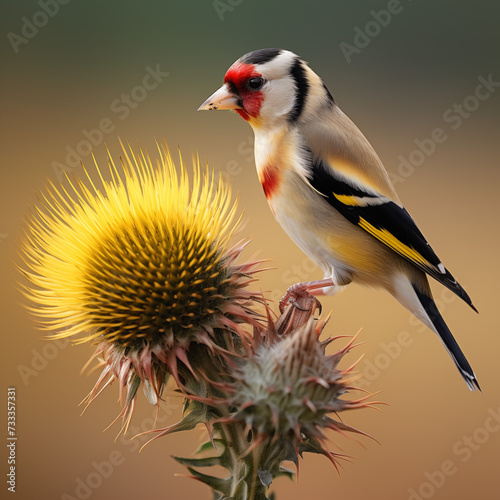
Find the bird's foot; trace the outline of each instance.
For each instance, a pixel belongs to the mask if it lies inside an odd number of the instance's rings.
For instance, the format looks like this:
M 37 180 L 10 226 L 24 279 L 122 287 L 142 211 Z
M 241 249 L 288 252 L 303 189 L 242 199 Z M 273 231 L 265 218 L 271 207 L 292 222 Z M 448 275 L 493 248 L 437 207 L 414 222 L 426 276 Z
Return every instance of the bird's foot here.
M 326 279 L 314 281 L 299 283 L 290 286 L 285 294 L 282 298 L 279 303 L 280 312 L 283 313 L 288 305 L 291 304 L 296 308 L 303 311 L 309 311 L 314 307 L 318 307 L 320 315 L 322 310 L 322 306 L 319 300 L 313 295 L 320 295 L 324 293 L 322 288 L 334 286 L 333 280 L 330 278 L 326 278 Z

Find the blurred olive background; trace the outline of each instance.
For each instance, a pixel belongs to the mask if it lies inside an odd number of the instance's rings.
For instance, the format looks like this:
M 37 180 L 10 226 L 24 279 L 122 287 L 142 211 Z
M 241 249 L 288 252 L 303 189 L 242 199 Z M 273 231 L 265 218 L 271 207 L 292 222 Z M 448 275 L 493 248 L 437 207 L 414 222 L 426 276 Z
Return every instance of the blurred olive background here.
M 328 334 L 355 334 L 361 327 L 363 344 L 348 360 L 366 354 L 359 366 L 368 391 L 382 391 L 383 411 L 361 410 L 344 415 L 344 420 L 375 437 L 381 444 L 361 437 L 362 445 L 337 436 L 331 447 L 356 458 L 343 466 L 342 481 L 326 458 L 305 455 L 297 485 L 282 478 L 273 485 L 279 499 L 341 499 L 499 498 L 500 427 L 498 305 L 498 220 L 500 87 L 492 82 L 480 101 L 472 97 L 481 78 L 500 83 L 500 7 L 497 1 L 342 1 L 320 2 L 228 0 L 213 1 L 66 1 L 2 1 L 2 50 L 0 228 L 2 333 L 1 366 L 5 399 L 7 386 L 17 387 L 17 499 L 159 499 L 211 498 L 205 485 L 174 475 L 186 472 L 170 455 L 190 456 L 204 437 L 203 429 L 164 438 L 137 453 L 145 438 L 114 440 L 118 426 L 101 433 L 119 411 L 116 386 L 106 390 L 82 417 L 78 404 L 94 383 L 97 374 L 82 376 L 78 373 L 94 348 L 46 341 L 22 305 L 25 301 L 17 289 L 17 246 L 22 234 L 23 220 L 49 178 L 56 182 L 64 170 L 82 176 L 81 160 L 90 166 L 89 140 L 100 164 L 106 163 L 105 142 L 115 156 L 119 154 L 118 136 L 154 151 L 154 138 L 165 138 L 174 151 L 178 144 L 187 159 L 197 151 L 230 180 L 246 216 L 245 235 L 253 238 L 246 257 L 257 251 L 277 268 L 261 275 L 258 286 L 276 300 L 292 282 L 318 278 L 322 274 L 289 240 L 272 217 L 254 171 L 251 128 L 234 113 L 196 113 L 197 107 L 220 85 L 227 67 L 243 53 L 263 47 L 284 47 L 302 55 L 323 78 L 340 105 L 368 137 L 394 177 L 399 195 L 441 258 L 469 292 L 481 314 L 477 315 L 437 284 L 434 289 L 444 315 L 477 374 L 484 393 L 470 393 L 437 338 L 414 321 L 404 309 L 385 293 L 353 286 L 337 296 L 323 299 L 325 311 L 333 311 Z M 151 427 L 153 411 L 141 395 L 131 435 Z M 160 426 L 176 421 L 181 400 L 171 395 L 160 412 Z M 447 138 L 438 143 L 425 141 L 439 127 Z M 373 13 L 390 8 L 398 13 L 378 15 L 378 25 Z M 7 472 L 7 452 L 4 444 L 2 471 Z M 402 166 L 401 157 L 415 164 Z M 426 153 L 418 153 L 417 139 Z

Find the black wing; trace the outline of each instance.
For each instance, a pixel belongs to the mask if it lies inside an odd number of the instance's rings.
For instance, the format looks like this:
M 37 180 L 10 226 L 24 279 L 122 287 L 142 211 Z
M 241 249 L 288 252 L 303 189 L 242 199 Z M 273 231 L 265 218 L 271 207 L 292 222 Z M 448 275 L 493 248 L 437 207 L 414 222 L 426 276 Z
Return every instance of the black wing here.
M 335 175 L 335 171 L 328 163 L 317 161 L 312 165 L 310 183 L 313 188 L 323 195 L 326 201 L 352 223 L 363 229 L 398 254 L 437 280 L 456 294 L 475 310 L 468 295 L 441 262 L 424 237 L 407 211 L 388 198 L 374 191 L 363 188 Z

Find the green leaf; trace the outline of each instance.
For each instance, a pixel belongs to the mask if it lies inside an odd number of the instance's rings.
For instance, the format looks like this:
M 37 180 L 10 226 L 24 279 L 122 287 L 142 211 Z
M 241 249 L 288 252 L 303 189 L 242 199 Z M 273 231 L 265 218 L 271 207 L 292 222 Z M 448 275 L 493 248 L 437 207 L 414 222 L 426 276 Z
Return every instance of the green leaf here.
M 184 458 L 173 456 L 176 461 L 183 465 L 193 467 L 208 467 L 212 466 L 221 465 L 221 456 L 216 456 L 196 459 Z
M 305 452 L 312 453 L 320 454 L 324 455 L 324 451 L 323 447 L 320 442 L 313 438 L 310 438 L 305 441 L 301 442 L 299 445 L 299 453 L 301 454 Z
M 186 415 L 178 422 L 170 427 L 169 434 L 171 433 L 194 429 L 198 424 L 204 421 L 200 416 L 200 415 L 194 412 L 191 412 Z
M 295 480 L 296 472 L 290 469 L 280 466 L 279 470 L 274 476 L 274 478 L 281 477 L 287 477 L 291 480 Z
M 211 488 L 221 493 L 226 496 L 230 493 L 229 489 L 231 484 L 231 477 L 223 479 L 203 474 L 197 471 L 191 467 L 188 467 L 189 472 L 193 475 L 193 477 L 207 485 Z
M 196 452 L 197 455 L 206 451 L 214 450 L 213 446 L 212 441 L 208 441 L 202 444 Z M 214 438 L 214 442 L 217 447 L 221 446 L 225 449 L 225 442 L 223 439 L 219 438 Z

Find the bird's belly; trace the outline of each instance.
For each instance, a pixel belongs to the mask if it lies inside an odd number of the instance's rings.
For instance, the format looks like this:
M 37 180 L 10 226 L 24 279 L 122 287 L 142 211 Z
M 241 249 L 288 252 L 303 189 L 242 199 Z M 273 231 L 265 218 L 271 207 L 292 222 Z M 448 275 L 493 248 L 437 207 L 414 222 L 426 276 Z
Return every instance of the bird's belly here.
M 393 274 L 394 258 L 391 251 L 362 229 L 351 223 L 332 207 L 317 193 L 299 177 L 288 179 L 280 185 L 279 193 L 267 200 L 277 220 L 295 244 L 321 268 L 326 276 L 332 276 L 336 285 L 344 285 L 354 281 L 373 286 L 380 286 L 380 276 L 388 276 Z

